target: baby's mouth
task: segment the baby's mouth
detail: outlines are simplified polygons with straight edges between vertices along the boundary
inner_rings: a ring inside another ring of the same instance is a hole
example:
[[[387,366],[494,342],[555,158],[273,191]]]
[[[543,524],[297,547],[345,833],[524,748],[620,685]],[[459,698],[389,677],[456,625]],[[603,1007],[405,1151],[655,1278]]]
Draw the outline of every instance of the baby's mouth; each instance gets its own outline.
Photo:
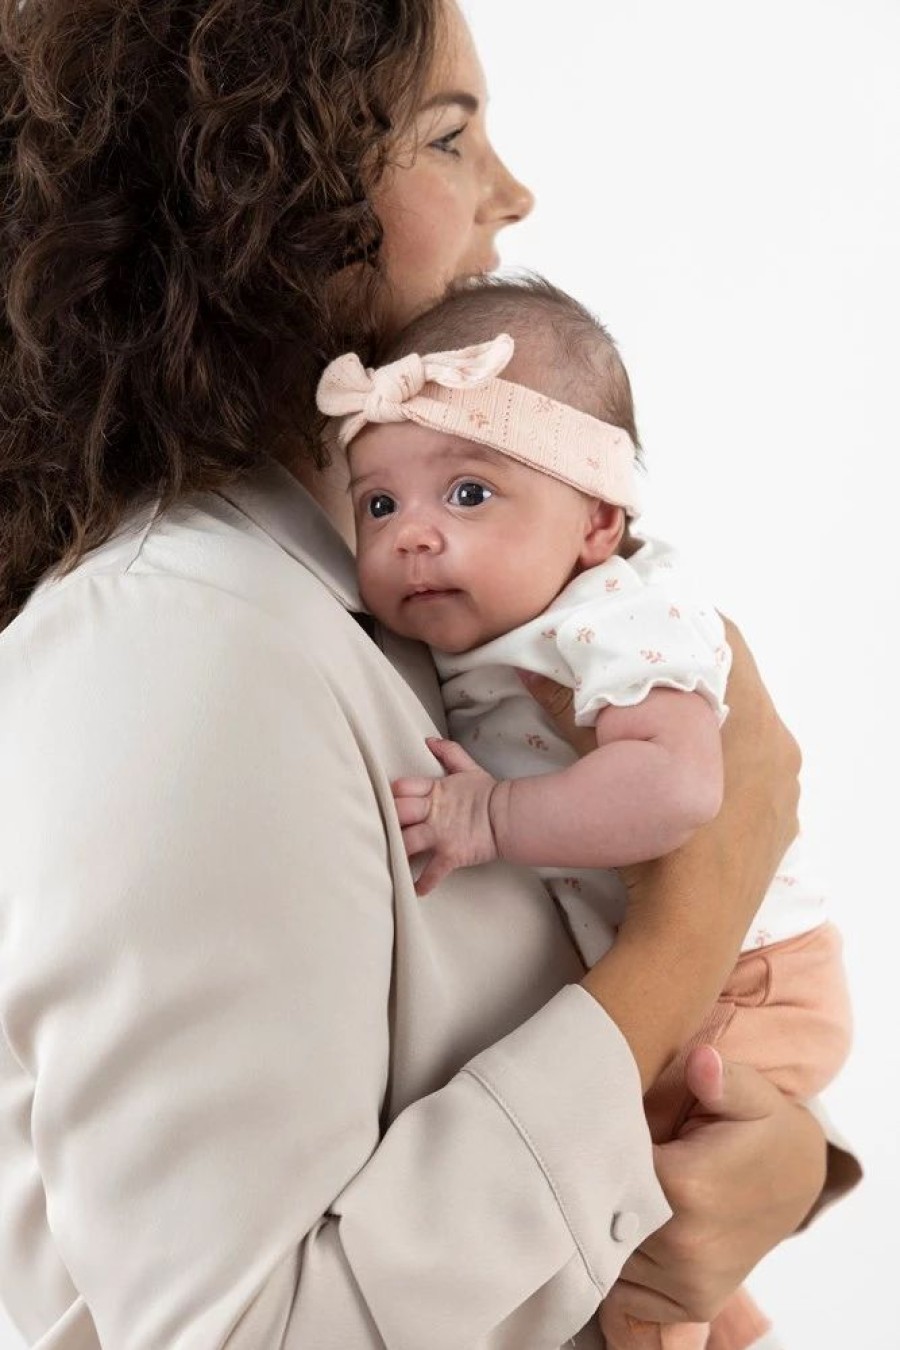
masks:
[[[422,584],[411,588],[404,597],[404,603],[413,602],[426,603],[451,597],[461,593],[458,588],[444,588]]]

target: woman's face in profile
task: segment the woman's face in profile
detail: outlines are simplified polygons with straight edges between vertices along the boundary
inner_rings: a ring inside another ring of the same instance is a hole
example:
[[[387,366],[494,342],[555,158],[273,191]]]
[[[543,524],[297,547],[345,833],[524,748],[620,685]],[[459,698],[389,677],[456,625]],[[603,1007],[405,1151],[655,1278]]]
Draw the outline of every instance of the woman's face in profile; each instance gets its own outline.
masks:
[[[373,203],[384,230],[381,259],[389,285],[388,326],[397,327],[439,294],[451,280],[494,269],[498,263],[495,239],[500,229],[525,217],[533,207],[533,194],[508,171],[491,144],[486,127],[486,80],[470,31],[454,0],[448,0],[435,68],[413,125],[398,145],[390,166],[373,192]]]

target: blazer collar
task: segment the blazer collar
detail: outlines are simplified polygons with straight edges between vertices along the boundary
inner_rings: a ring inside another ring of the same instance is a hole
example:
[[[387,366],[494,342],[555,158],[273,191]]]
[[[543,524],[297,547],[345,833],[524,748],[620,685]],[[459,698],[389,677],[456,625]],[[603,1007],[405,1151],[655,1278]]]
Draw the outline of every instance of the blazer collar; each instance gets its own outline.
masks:
[[[318,578],[335,596],[343,607],[353,612],[364,611],[364,606],[359,596],[354,555],[321,508],[290,472],[275,460],[269,460],[248,478],[221,490],[219,494]]]

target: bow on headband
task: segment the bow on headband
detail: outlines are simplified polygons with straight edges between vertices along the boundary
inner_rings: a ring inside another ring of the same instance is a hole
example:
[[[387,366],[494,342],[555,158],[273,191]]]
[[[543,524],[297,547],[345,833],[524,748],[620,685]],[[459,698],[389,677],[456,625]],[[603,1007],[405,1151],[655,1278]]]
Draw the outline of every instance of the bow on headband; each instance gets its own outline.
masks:
[[[419,419],[411,415],[410,401],[419,396],[428,383],[448,390],[478,388],[497,376],[508,364],[514,352],[513,339],[505,333],[490,341],[461,349],[422,356],[413,353],[380,368],[366,370],[355,353],[348,353],[332,362],[323,374],[317,390],[317,406],[326,415],[342,419],[338,432],[339,441],[345,448],[368,423],[388,423]]]
[[[635,447],[627,432],[526,387],[497,378],[513,356],[514,342],[508,334],[501,334],[491,341],[458,350],[424,355],[412,354],[378,369],[365,369],[355,354],[349,353],[330,363],[321,378],[317,392],[317,406],[325,414],[338,420],[337,437],[345,449],[368,423],[396,423],[407,421],[487,446],[593,496],[622,507],[634,517],[639,511],[635,469]]]

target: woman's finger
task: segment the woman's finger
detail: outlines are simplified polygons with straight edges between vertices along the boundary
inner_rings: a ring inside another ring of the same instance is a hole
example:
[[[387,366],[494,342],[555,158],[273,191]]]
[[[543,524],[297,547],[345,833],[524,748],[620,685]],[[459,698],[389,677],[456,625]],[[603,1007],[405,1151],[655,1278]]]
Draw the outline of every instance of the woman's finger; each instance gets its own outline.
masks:
[[[746,1121],[759,1120],[772,1114],[779,1107],[781,1096],[779,1090],[772,1082],[746,1065],[724,1059],[712,1045],[701,1045],[692,1050],[685,1063],[685,1083],[707,1115],[734,1121]]]
[[[740,632],[730,620],[722,616],[733,658],[726,689],[730,712],[722,730],[726,780],[726,801],[729,794],[729,784],[740,784],[743,790],[752,790],[756,784],[757,801],[768,804],[768,812],[760,810],[759,819],[767,821],[773,832],[772,863],[760,892],[764,891],[779,860],[798,832],[799,776],[802,761],[798,743],[782,722],[760,677],[755,661]]]
[[[649,1322],[667,1324],[686,1321],[684,1310],[676,1303],[657,1291],[621,1278],[606,1297],[602,1305],[602,1319],[605,1324],[618,1323],[625,1318],[634,1318]]]
[[[641,1248],[633,1253],[623,1268],[620,1277],[622,1288],[615,1301],[631,1316],[649,1321],[662,1322],[709,1322],[720,1310],[736,1286],[709,1269],[707,1254],[678,1240],[665,1251],[665,1262],[658,1261]]]

